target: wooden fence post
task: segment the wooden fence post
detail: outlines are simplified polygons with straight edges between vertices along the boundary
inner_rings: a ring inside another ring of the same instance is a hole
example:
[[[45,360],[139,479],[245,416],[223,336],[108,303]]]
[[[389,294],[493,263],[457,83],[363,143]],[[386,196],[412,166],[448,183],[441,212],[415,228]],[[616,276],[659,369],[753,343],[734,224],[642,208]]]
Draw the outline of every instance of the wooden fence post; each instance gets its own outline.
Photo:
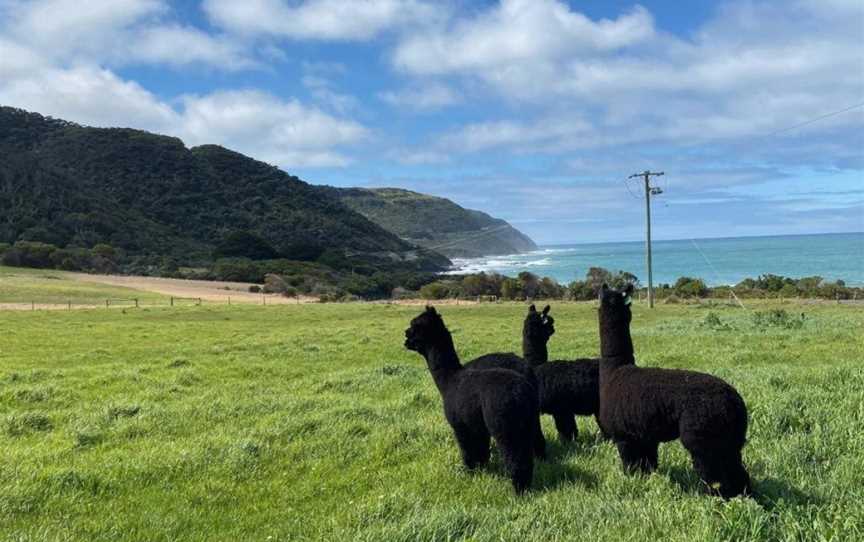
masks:
[[[70,299],[67,303],[67,310],[70,310],[71,312],[71,301]]]
[[[135,303],[135,307],[138,308],[139,306],[139,299],[137,298],[134,299]]]
[[[106,309],[109,308],[109,299],[106,299]]]
[[[173,307],[174,305],[174,298],[172,295],[170,298],[170,306]]]

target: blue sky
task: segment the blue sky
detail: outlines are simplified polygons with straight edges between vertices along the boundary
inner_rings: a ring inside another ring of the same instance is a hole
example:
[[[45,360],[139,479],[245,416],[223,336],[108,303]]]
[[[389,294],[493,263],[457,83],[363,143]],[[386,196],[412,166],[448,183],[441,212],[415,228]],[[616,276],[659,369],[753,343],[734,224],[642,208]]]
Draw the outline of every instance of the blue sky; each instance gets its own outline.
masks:
[[[643,236],[644,208],[637,183],[624,184],[628,174],[650,168],[667,172],[657,183],[666,190],[654,203],[654,233],[660,239],[864,230],[864,106],[789,130],[820,116],[864,103],[864,5],[858,0],[679,2],[525,0],[479,1],[375,0],[87,0],[0,0],[0,103],[96,126],[129,126],[182,137],[188,146],[215,142],[276,165],[312,183],[346,186],[398,186],[446,197],[506,219],[541,243],[635,240]]]

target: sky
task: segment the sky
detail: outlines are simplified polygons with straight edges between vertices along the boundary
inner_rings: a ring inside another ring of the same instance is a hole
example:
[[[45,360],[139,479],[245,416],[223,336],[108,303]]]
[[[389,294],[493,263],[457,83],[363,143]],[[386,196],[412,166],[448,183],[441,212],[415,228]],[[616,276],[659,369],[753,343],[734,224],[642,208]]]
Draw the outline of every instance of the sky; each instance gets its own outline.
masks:
[[[180,137],[188,146],[216,143],[277,166],[311,183],[341,186],[401,187],[452,199],[457,203],[507,220],[541,244],[637,240],[644,236],[645,208],[641,185],[627,176],[647,169],[666,173],[654,181],[664,192],[652,198],[653,235],[660,239],[864,231],[864,3],[859,0],[704,1],[438,0],[0,0],[0,103],[88,125],[133,127]]]

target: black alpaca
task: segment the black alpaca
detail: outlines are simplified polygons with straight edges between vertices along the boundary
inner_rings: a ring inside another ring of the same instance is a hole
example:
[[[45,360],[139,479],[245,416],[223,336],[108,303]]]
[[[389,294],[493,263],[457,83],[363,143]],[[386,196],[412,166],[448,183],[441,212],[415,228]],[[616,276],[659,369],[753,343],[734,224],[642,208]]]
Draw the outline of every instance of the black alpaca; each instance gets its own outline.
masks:
[[[525,363],[523,359],[512,353],[491,353],[484,355],[464,364],[465,369],[473,370],[504,369],[514,371],[525,377],[535,390],[539,397],[539,385],[537,379],[531,366]],[[541,426],[538,419],[535,432],[533,436],[533,448],[535,457],[545,459],[546,455],[546,443]]]
[[[490,454],[490,435],[496,442],[516,493],[524,492],[530,485],[533,475],[533,437],[539,429],[539,417],[536,388],[522,375],[506,369],[467,370],[461,365],[450,334],[439,314],[430,306],[411,321],[410,327],[405,332],[405,347],[423,355],[443,401],[445,417],[453,430],[466,468],[473,469],[488,462]]]
[[[537,312],[535,306],[531,305],[523,325],[523,354],[525,361],[532,365],[538,383],[540,395],[540,412],[553,416],[560,441],[574,441],[578,431],[575,416],[597,416],[599,409],[599,359],[584,358],[580,359],[548,361],[547,341],[554,333],[554,319],[549,315],[550,307],[546,306],[541,313]]]
[[[710,492],[728,498],[750,492],[750,478],[742,462],[741,450],[745,443],[748,420],[745,403],[735,389],[722,380],[707,374],[689,371],[636,367],[630,332],[632,285],[620,292],[604,285],[600,293],[599,326],[601,347],[599,420],[603,428],[615,442],[625,470],[651,472],[657,467],[658,443],[679,439],[691,456],[694,468]]]

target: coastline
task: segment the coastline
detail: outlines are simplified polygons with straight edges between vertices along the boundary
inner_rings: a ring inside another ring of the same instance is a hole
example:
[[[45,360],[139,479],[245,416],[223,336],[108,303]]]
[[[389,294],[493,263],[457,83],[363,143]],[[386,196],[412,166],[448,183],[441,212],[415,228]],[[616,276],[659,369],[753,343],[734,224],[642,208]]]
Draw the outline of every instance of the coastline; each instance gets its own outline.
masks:
[[[864,232],[756,236],[654,241],[654,284],[671,283],[683,276],[701,278],[710,286],[732,286],[744,279],[773,274],[797,279],[809,276],[820,276],[827,280],[842,280],[849,286],[864,286]],[[491,272],[514,276],[523,271],[553,278],[564,284],[583,278],[589,267],[603,267],[614,272],[621,270],[632,272],[645,282],[644,241],[626,241],[611,243],[587,243],[563,245],[542,245],[535,251],[521,253],[452,260],[454,265],[443,274],[452,275]]]

